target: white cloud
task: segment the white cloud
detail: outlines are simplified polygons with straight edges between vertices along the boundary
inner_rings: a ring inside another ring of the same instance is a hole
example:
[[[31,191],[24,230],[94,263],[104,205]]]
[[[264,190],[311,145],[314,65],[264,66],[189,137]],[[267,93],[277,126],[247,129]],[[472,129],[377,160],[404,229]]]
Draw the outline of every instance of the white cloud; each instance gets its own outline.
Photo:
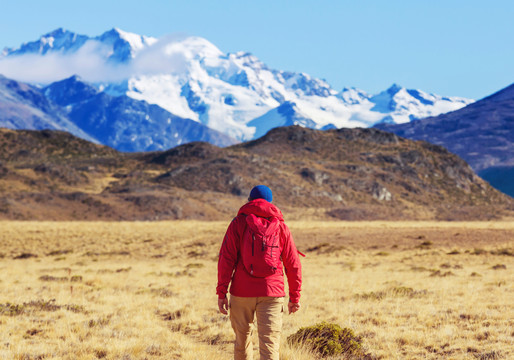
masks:
[[[182,35],[169,35],[160,39],[155,43],[138,52],[132,62],[130,68],[130,72],[135,75],[152,75],[161,74],[180,73],[185,71],[187,67],[187,61],[183,53],[179,51],[168,51],[169,47],[178,42],[184,39]]]
[[[165,49],[180,38],[176,36],[166,36],[155,43],[137,52],[132,60],[126,63],[117,63],[107,60],[113,53],[112,47],[95,40],[89,40],[76,52],[66,54],[55,52],[44,55],[32,54],[4,57],[0,57],[0,74],[13,79],[26,82],[45,84],[64,79],[77,74],[86,81],[93,82],[115,82],[125,80],[132,76],[178,73],[184,71],[187,65],[184,55],[179,52],[169,52]]]

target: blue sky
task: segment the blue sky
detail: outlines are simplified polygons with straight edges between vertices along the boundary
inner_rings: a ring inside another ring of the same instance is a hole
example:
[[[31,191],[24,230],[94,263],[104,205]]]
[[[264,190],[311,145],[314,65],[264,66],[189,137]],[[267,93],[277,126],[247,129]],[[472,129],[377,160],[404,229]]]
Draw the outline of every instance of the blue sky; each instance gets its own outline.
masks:
[[[429,1],[413,0],[315,0],[262,0],[258,1],[232,0],[126,0],[122,1],[106,0],[44,0],[3,0],[1,6],[0,47],[17,47],[24,42],[36,40],[42,35],[60,27],[86,35],[96,36],[114,27],[139,34],[160,37],[168,34],[179,33],[204,37],[225,52],[247,51],[252,53],[273,69],[300,71],[325,80],[337,90],[347,87],[356,87],[371,93],[379,92],[394,83],[407,87],[448,96],[460,96],[478,99],[488,95],[514,82],[514,1],[436,0]]]

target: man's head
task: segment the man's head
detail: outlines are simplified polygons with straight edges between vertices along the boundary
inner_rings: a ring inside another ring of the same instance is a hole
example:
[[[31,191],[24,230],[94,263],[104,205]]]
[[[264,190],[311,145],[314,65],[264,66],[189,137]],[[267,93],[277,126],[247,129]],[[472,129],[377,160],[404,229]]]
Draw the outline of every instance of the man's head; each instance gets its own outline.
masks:
[[[256,185],[251,191],[248,199],[249,201],[257,199],[263,199],[271,203],[273,198],[272,192],[269,187],[268,187],[264,185]]]

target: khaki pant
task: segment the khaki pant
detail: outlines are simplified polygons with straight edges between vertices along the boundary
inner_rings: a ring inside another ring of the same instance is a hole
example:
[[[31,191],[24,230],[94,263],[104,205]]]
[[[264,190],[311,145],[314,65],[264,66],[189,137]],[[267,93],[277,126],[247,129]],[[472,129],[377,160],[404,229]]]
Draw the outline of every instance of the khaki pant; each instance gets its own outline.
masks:
[[[284,297],[239,297],[231,295],[230,298],[230,320],[236,336],[234,351],[234,360],[249,360],[253,359],[253,348],[251,336],[254,317],[256,314],[259,340],[259,344],[260,360],[279,360],[280,337],[282,326],[282,318],[284,310]]]

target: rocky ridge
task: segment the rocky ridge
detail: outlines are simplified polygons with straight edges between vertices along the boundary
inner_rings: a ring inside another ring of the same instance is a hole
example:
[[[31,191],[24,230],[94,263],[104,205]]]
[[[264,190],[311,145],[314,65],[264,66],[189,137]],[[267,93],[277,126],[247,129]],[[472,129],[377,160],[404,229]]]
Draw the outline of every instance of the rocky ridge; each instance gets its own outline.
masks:
[[[383,219],[438,219],[445,220],[488,219],[513,216],[514,200],[498,192],[477,176],[465,162],[442,147],[423,142],[412,141],[374,129],[349,129],[320,131],[293,126],[274,129],[259,139],[225,148],[199,142],[182,145],[166,151],[128,154],[82,140],[66,133],[53,131],[26,131],[0,130],[0,219],[97,220],[229,219],[246,198],[251,187],[260,183],[269,185],[273,190],[276,204],[291,218],[343,219],[348,220]]]

